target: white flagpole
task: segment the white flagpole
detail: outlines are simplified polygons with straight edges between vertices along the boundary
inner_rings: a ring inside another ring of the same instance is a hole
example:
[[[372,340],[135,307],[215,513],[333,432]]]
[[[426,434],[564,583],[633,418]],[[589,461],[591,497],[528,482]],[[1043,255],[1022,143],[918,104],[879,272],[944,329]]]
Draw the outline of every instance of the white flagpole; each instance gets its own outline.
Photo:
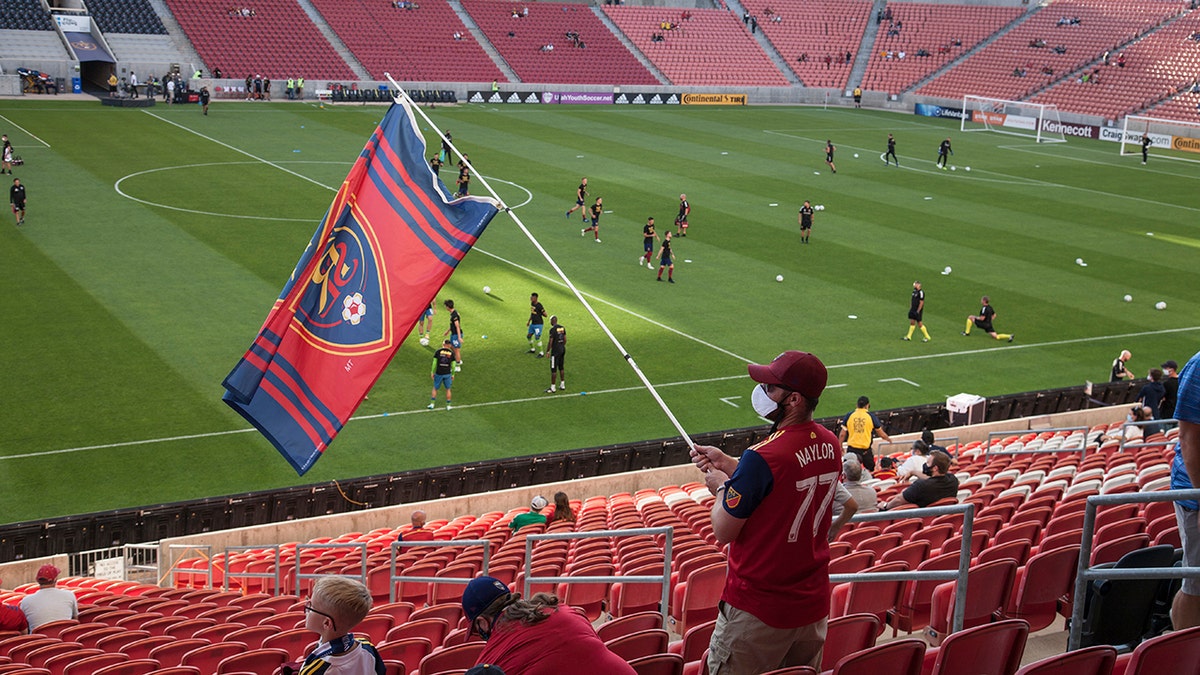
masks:
[[[694,443],[673,413],[632,357],[561,268],[519,218],[503,201],[492,188],[483,176],[476,172],[470,162],[444,134],[419,106],[415,104],[403,89],[388,73],[384,74],[400,94],[395,99],[398,103],[402,101],[416,110],[442,140],[449,143],[451,149],[465,164],[472,175],[479,178],[480,182],[496,201],[502,204],[502,209],[514,222],[548,263],[612,342],[663,411],[669,420],[690,448],[694,447]]]

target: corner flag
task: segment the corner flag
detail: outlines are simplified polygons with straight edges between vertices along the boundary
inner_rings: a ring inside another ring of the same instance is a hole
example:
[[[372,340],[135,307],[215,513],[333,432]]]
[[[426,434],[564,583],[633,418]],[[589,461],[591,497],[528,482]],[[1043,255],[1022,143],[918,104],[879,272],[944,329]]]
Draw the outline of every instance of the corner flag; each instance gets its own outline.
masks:
[[[224,380],[224,401],[262,432],[301,476],[312,467],[362,401],[429,304],[497,212],[499,203],[488,197],[465,197],[452,200],[425,160],[426,147],[408,103],[392,106],[361,152],[249,350]]]

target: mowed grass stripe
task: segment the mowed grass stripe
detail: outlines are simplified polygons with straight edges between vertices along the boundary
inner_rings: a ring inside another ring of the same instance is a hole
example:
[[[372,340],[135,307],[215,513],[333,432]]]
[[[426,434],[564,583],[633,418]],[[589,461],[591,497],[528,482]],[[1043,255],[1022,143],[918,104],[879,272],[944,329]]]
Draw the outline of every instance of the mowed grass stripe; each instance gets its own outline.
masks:
[[[820,413],[843,414],[859,394],[869,394],[878,409],[934,401],[961,391],[996,394],[1102,379],[1116,350],[1131,348],[1139,372],[1166,358],[1187,359],[1198,344],[1195,331],[1159,332],[1199,325],[1194,228],[1188,203],[1195,167],[1156,162],[1148,172],[1104,143],[1041,147],[1045,155],[1004,148],[1020,140],[991,134],[962,135],[948,123],[886,113],[792,108],[708,109],[488,108],[469,106],[431,110],[438,125],[451,130],[484,174],[520,183],[534,196],[518,213],[582,289],[751,360],[768,360],[784,348],[810,348],[832,364],[872,364],[837,371]],[[111,185],[128,173],[185,164],[245,162],[247,157],[137,112],[102,111],[93,104],[39,107],[0,101],[0,112],[55,145],[27,152],[32,227],[10,232],[47,260],[46,296],[93,309],[71,311],[62,322],[80,336],[129,334],[131,345],[120,380],[94,363],[39,365],[40,352],[73,355],[53,334],[29,332],[2,339],[6,359],[32,365],[20,372],[57,383],[30,393],[6,381],[6,397],[30,396],[20,433],[44,447],[72,447],[242,427],[220,401],[220,380],[248,345],[333,195],[331,191],[265,165],[235,164],[157,172],[129,181],[132,189],[193,210],[300,217],[300,222],[241,221],[137,204],[115,194]],[[671,435],[673,431],[644,391],[542,402],[548,365],[524,353],[528,292],[536,290],[570,329],[569,391],[624,389],[636,383],[620,356],[563,289],[488,256],[470,253],[441,295],[458,300],[469,336],[455,396],[464,404],[531,399],[521,403],[353,422],[310,474],[298,479],[257,434],[183,441],[168,451],[104,450],[91,462],[18,460],[2,470],[21,474],[0,509],[11,521],[73,511],[69,494],[45,504],[40,495],[66,475],[88,493],[76,509],[161,501]],[[381,107],[313,107],[219,102],[207,119],[193,106],[156,108],[154,113],[335,188],[385,110]],[[738,360],[611,307],[597,308],[654,382],[727,376]],[[755,424],[753,413],[719,400],[749,393],[748,381],[728,381],[670,389],[665,396],[690,432]],[[428,402],[430,350],[406,344],[358,412],[363,415],[418,409]],[[691,237],[677,242],[676,285],[654,283],[654,272],[634,264],[647,214],[668,230],[681,191],[694,206]],[[613,212],[604,216],[601,246],[578,236],[579,221],[563,219],[580,175],[588,175]],[[551,270],[512,224],[501,218],[486,232],[479,246],[545,275]],[[1019,335],[1014,346],[958,333],[983,292],[992,294],[1000,315],[997,328]],[[926,282],[932,343],[901,343],[912,279]],[[82,393],[66,408],[96,432],[84,442],[63,443],[50,411],[64,388]],[[825,206],[808,247],[796,243],[796,210],[805,197]],[[957,173],[930,170],[937,140],[955,137]],[[877,156],[889,130],[898,133],[903,170],[883,167]],[[824,167],[821,143],[829,136],[840,146],[837,177]],[[10,285],[13,308],[37,306],[37,292]],[[526,198],[517,188],[496,186],[506,200]],[[434,335],[445,330],[445,312],[438,311]],[[1083,339],[1070,345],[1030,346],[1067,339]],[[1169,311],[1151,309],[1161,296]]]

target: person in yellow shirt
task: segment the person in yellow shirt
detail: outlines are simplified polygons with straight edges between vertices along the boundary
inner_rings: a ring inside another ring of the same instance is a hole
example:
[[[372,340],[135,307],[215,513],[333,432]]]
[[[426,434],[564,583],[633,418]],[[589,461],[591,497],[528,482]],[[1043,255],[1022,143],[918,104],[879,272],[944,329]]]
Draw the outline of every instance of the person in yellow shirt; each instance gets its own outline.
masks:
[[[891,443],[891,438],[883,430],[879,419],[869,410],[870,404],[869,398],[865,396],[859,396],[855,410],[849,413],[842,419],[839,439],[848,452],[852,452],[859,457],[863,466],[869,471],[873,471],[875,467],[872,445],[874,436],[878,436],[886,441]]]

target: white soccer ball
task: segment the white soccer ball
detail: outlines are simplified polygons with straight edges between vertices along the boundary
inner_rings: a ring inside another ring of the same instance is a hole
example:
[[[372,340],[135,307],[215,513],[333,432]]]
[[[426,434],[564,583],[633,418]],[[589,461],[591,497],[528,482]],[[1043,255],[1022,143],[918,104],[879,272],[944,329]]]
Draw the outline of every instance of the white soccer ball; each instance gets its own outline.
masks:
[[[490,286],[484,286],[482,291],[486,294],[490,294],[491,291]]]
[[[1155,308],[1158,310],[1165,310],[1167,306],[1165,302],[1164,301],[1160,301],[1155,304]]]
[[[943,275],[947,275],[951,274],[952,270],[951,266],[946,266],[942,272]]]
[[[824,205],[816,205],[815,207],[814,205],[814,210],[818,211],[822,211],[826,209]]]
[[[428,346],[429,344],[429,339],[426,337],[422,336],[419,340],[420,345],[423,346]]]
[[[1133,299],[1131,295],[1128,294],[1124,295],[1123,300],[1126,302],[1132,302]]]
[[[859,154],[857,153],[853,154],[854,158],[859,158]]]
[[[956,171],[956,166],[952,165],[950,169],[952,171]]]
[[[775,279],[778,282],[782,282],[784,279],[783,275],[777,275]]]

